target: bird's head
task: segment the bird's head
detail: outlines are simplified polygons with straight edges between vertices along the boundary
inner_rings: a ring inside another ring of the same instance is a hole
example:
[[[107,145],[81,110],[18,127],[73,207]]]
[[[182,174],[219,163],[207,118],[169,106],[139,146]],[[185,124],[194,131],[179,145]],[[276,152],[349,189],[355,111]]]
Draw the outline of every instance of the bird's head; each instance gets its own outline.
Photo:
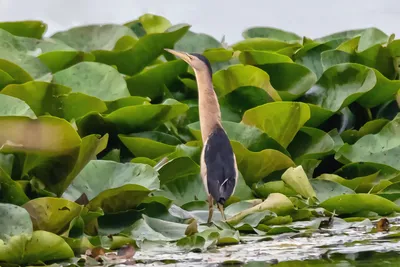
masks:
[[[212,74],[212,71],[210,63],[206,57],[200,54],[194,53],[190,53],[169,49],[165,49],[165,50],[174,55],[180,58],[186,62],[196,71],[206,71]]]

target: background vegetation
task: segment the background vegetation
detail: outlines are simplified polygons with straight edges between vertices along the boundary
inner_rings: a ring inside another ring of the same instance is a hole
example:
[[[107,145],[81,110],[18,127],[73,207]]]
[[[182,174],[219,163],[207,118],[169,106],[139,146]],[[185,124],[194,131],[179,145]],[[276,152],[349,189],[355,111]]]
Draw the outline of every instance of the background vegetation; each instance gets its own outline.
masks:
[[[42,38],[47,26],[41,21],[0,22],[0,201],[0,262],[27,264],[65,260],[89,251],[99,254],[98,247],[114,250],[127,245],[143,248],[149,242],[174,242],[180,249],[202,251],[216,245],[237,244],[246,234],[256,234],[262,237],[301,231],[291,223],[328,215],[350,222],[396,215],[400,210],[400,157],[399,74],[400,41],[375,28],[345,31],[313,40],[274,28],[256,27],[243,31],[243,41],[229,45],[205,34],[192,32],[189,25],[171,25],[167,18],[146,14],[124,25],[88,25],[57,33],[49,38]],[[240,177],[236,191],[226,205],[227,222],[223,222],[216,211],[214,225],[206,227],[207,211],[206,195],[199,175],[199,158],[202,145],[198,120],[197,87],[193,72],[186,63],[165,52],[164,48],[202,53],[212,62],[214,86],[221,106],[223,123],[236,154]]]

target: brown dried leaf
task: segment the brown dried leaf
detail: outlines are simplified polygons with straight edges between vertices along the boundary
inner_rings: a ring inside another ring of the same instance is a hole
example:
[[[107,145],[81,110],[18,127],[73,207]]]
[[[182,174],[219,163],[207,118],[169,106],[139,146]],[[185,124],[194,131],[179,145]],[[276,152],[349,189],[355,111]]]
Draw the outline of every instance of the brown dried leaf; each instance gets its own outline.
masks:
[[[101,256],[104,256],[105,254],[105,249],[101,247],[94,247],[94,248],[86,250],[86,255],[91,257],[98,261],[102,260],[101,259]]]
[[[377,223],[377,224],[376,228],[378,232],[389,231],[390,224],[387,218],[381,218]]]
[[[89,202],[89,200],[86,194],[84,193],[82,193],[82,194],[79,198],[75,200],[75,204],[76,203],[80,205],[84,205],[84,206],[88,204]]]

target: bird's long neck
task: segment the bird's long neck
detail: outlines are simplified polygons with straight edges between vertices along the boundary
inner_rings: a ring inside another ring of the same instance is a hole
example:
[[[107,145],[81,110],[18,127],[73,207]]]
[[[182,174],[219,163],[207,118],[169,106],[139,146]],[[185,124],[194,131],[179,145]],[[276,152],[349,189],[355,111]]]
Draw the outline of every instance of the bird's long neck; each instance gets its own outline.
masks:
[[[212,81],[210,78],[210,73],[205,70],[203,71],[195,71],[198,89],[199,106],[199,110],[200,124],[203,142],[204,144],[208,137],[211,133],[215,126],[221,125],[221,114],[219,105],[217,97],[213,87]]]

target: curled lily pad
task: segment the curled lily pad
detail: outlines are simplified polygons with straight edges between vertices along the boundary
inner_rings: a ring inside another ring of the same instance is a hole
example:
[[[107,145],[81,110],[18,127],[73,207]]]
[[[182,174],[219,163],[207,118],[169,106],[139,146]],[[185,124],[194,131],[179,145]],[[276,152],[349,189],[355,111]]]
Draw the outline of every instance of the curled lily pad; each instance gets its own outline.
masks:
[[[293,139],[298,131],[307,121],[310,117],[310,109],[306,104],[298,102],[275,102],[273,103],[268,103],[264,105],[256,107],[245,112],[243,117],[242,122],[248,125],[252,125],[257,127],[279,142],[285,149]]]
[[[63,197],[72,201],[76,201],[84,192],[89,200],[88,208],[93,209],[100,207],[107,213],[121,211],[136,207],[141,201],[145,199],[151,191],[159,188],[158,174],[150,165],[131,163],[118,163],[113,161],[97,160],[92,160],[87,164],[64,193]]]
[[[6,243],[0,240],[0,261],[9,263],[25,265],[28,264],[34,264],[38,262],[60,261],[71,258],[75,255],[69,245],[65,242],[63,238],[52,233],[44,231],[34,231],[31,235],[23,234],[11,237]]]
[[[364,211],[370,211],[378,213],[380,215],[387,215],[391,213],[396,211],[400,211],[400,207],[391,201],[379,196],[371,194],[347,194],[333,197],[326,200],[319,205],[330,211],[335,211],[336,214],[350,214],[359,212]]]
[[[35,20],[23,20],[25,21],[1,22],[0,24],[0,28],[9,32],[14,35],[18,36],[35,38],[40,39],[47,28],[47,26],[44,22]]]
[[[92,52],[95,56],[97,61],[110,65],[116,65],[119,71],[125,74],[132,75],[137,74],[159,57],[164,52],[164,48],[172,48],[177,41],[189,30],[189,26],[183,25],[179,27],[169,28],[166,32],[148,34],[142,37],[131,45],[123,49],[116,51],[106,51],[100,50]]]
[[[241,87],[250,86],[260,88],[266,91],[270,97],[274,100],[281,100],[278,94],[275,90],[271,85],[269,81],[269,77],[267,73],[255,67],[251,66],[238,65],[234,65],[225,70],[221,70],[217,72],[213,75],[213,83],[214,83],[216,92],[219,97],[222,97],[235,90]]]
[[[37,198],[30,201],[24,204],[23,206],[29,213],[32,220],[34,230],[45,230],[56,234],[63,230],[65,231],[67,226],[71,221],[73,219],[79,215],[83,207],[74,202],[69,201],[65,199],[59,198],[45,197],[43,198]]]

